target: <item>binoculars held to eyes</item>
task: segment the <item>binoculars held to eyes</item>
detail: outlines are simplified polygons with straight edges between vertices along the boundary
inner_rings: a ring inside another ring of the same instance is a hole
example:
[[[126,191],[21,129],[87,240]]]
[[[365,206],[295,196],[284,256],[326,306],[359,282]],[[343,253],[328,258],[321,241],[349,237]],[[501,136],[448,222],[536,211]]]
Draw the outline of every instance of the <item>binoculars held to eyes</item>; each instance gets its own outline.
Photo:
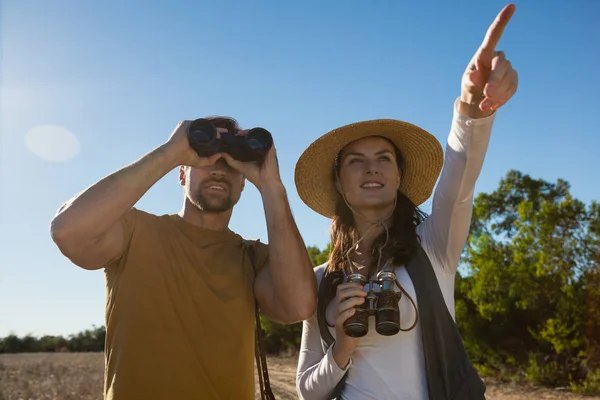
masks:
[[[250,130],[243,136],[239,136],[234,132],[220,132],[220,138],[217,138],[217,129],[209,120],[203,119],[197,119],[191,122],[187,135],[190,145],[200,157],[209,157],[214,154],[220,152],[227,153],[235,159],[243,162],[256,161],[262,161],[268,151],[273,146],[273,141],[270,132],[263,128],[257,127]]]
[[[355,307],[355,314],[348,318],[344,323],[344,330],[347,335],[351,337],[360,337],[364,336],[368,333],[369,325],[369,317],[375,314],[376,322],[376,331],[380,334],[386,336],[391,336],[397,334],[400,330],[400,314],[398,304],[401,295],[393,290],[396,282],[396,277],[393,272],[383,271],[377,274],[377,280],[381,286],[381,291],[377,293],[373,291],[373,285],[371,283],[369,292],[366,297],[365,302]],[[354,273],[348,276],[347,281],[357,283],[362,287],[368,282],[365,275]]]

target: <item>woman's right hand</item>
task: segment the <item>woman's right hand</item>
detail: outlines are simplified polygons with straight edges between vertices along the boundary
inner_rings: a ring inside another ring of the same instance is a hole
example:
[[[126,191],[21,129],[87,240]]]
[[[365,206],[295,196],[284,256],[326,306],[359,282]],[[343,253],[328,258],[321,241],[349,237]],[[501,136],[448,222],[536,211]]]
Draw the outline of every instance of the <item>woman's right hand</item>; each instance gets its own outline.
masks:
[[[364,303],[367,294],[360,285],[350,282],[338,285],[335,298],[329,304],[326,311],[326,318],[328,326],[335,326],[336,338],[332,351],[334,359],[340,368],[344,369],[347,365],[358,344],[358,338],[351,337],[346,335],[344,329],[344,322],[350,317],[355,314],[355,307]]]

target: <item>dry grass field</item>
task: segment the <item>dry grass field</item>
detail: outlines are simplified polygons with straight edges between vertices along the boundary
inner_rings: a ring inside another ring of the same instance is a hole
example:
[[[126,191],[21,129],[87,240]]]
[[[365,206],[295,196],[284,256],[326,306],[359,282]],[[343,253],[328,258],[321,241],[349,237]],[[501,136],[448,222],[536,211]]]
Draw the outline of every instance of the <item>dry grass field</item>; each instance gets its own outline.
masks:
[[[34,354],[0,355],[0,400],[102,400],[103,370],[103,356],[99,353],[57,353],[53,354]],[[488,399],[495,400],[554,399],[585,400],[600,400],[600,397],[584,397],[558,390],[552,390],[508,384],[496,384],[488,381]],[[277,399],[286,400],[297,399],[295,388],[295,358],[271,357],[268,362],[272,385]]]

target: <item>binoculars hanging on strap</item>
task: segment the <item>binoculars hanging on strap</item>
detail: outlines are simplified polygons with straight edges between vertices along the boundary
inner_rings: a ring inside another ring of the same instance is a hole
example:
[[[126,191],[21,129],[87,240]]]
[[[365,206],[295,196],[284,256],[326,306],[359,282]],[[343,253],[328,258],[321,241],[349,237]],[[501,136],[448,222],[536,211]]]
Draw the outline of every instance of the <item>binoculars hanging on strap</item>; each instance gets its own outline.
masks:
[[[246,135],[242,136],[237,135],[236,132],[220,132],[220,138],[217,129],[209,120],[203,119],[195,119],[190,125],[187,135],[190,146],[193,148],[200,157],[209,157],[214,154],[220,152],[229,154],[235,159],[243,162],[256,161],[262,162],[266,154],[273,144],[272,136],[268,130],[258,127],[249,130]]]
[[[381,288],[380,292],[373,291],[373,281],[369,281],[364,275],[357,273],[352,273],[347,277],[347,281],[356,283],[363,287],[369,282],[369,290],[364,303],[355,306],[355,314],[348,318],[344,323],[344,330],[347,335],[351,337],[361,337],[367,335],[369,328],[369,317],[375,316],[375,328],[378,333],[384,336],[391,336],[397,334],[400,330],[407,331],[413,329],[417,322],[418,316],[416,316],[415,321],[412,326],[407,329],[402,329],[400,325],[400,317],[399,302],[404,291],[416,310],[417,310],[412,299],[397,282],[395,273],[388,271],[382,271],[377,274],[377,282]],[[393,289],[397,284],[401,292],[399,293]]]

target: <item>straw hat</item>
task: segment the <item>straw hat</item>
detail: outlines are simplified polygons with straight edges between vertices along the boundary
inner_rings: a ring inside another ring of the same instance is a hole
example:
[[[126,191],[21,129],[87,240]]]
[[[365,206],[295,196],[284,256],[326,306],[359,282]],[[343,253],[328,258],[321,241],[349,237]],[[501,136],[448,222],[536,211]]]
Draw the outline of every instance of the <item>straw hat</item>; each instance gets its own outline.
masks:
[[[354,141],[369,136],[381,136],[390,140],[399,150],[404,161],[399,191],[406,195],[415,205],[420,205],[430,197],[443,165],[443,150],[439,142],[433,135],[421,128],[407,122],[390,119],[378,119],[349,124],[335,129],[322,136],[312,143],[303,153],[296,164],[295,173],[295,183],[299,195],[306,205],[318,213],[328,218],[332,218],[335,212],[336,201],[338,194],[334,182],[334,163],[337,156],[344,147]]]

